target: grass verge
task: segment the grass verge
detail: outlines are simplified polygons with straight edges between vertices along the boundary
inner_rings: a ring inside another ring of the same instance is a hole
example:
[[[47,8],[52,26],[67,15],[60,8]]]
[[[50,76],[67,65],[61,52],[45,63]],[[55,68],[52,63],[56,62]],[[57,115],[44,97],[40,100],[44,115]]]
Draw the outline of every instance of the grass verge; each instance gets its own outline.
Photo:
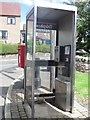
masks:
[[[89,81],[90,72],[89,74],[87,73],[83,73],[76,71],[75,78],[75,94],[80,97],[83,98],[85,98],[90,97],[89,91],[90,79]]]

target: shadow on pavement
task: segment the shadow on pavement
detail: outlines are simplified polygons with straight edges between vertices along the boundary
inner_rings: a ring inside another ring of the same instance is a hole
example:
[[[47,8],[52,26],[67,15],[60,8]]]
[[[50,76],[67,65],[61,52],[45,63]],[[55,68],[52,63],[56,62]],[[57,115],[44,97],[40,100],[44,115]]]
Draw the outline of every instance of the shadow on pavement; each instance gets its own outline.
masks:
[[[4,106],[0,106],[0,120],[2,120],[3,119],[4,120],[4,110]]]
[[[6,94],[7,96],[7,91],[9,87],[0,87],[1,93],[0,91],[0,96],[2,96],[5,100]]]

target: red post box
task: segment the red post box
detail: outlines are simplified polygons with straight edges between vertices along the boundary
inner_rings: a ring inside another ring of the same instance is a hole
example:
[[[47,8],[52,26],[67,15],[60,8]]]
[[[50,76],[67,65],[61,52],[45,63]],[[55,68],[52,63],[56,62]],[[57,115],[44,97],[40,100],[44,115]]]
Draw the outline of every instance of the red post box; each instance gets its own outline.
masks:
[[[18,67],[24,68],[25,62],[25,45],[18,45]]]

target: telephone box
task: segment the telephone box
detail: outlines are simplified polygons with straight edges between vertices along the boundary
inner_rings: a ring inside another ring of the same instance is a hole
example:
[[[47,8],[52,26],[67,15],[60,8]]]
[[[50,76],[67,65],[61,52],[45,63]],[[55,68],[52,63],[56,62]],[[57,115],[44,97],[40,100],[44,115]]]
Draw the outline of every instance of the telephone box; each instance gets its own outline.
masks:
[[[18,45],[18,67],[24,68],[25,60],[25,45]]]
[[[56,3],[43,1],[44,2],[37,2],[33,4],[31,8],[26,17],[26,41],[25,39],[26,48],[29,48],[30,52],[29,51],[30,57],[28,60],[27,56],[28,52],[26,51],[25,65],[24,74],[24,89],[25,93],[24,97],[29,103],[32,110],[32,118],[36,117],[36,113],[35,100],[37,96],[40,97],[44,97],[46,101],[47,97],[51,97],[52,101],[56,104],[53,104],[60,109],[64,110],[65,111],[72,112],[74,103],[74,90],[75,70],[75,60],[76,40],[75,36],[76,32],[76,21],[77,9],[75,6]],[[44,52],[40,53],[36,50],[38,46],[38,50],[41,46],[42,45],[36,45],[37,41],[36,37],[39,35],[39,30],[40,32],[45,32],[46,37],[48,32],[50,33],[50,38],[51,42],[50,47],[50,53],[46,54]],[[38,89],[35,88],[35,77],[36,73],[35,68],[40,66],[40,70],[41,84],[40,88]],[[46,71],[45,67],[50,67],[50,71]],[[50,54],[50,58],[47,58],[48,54]],[[45,92],[48,88],[49,92]],[[36,58],[41,58],[37,60]],[[29,36],[31,37],[29,39],[28,35]]]

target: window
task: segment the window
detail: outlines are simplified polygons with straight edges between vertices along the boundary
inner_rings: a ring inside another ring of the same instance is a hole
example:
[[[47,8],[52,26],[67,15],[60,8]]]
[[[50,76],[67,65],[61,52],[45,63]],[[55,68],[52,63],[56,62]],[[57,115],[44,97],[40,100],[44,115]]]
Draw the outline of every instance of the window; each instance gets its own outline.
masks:
[[[3,39],[7,39],[8,35],[8,32],[3,30],[1,31],[0,29],[0,38]]]
[[[8,17],[7,22],[9,24],[15,24],[16,23],[15,18],[16,17]]]

